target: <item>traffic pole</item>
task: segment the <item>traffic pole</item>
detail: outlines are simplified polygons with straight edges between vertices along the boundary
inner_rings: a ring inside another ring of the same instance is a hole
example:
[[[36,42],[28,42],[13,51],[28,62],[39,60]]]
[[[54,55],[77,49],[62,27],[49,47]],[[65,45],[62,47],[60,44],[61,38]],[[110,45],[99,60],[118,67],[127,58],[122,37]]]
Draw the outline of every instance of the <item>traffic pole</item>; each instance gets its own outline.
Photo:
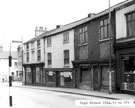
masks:
[[[12,96],[10,94],[10,87],[12,87],[12,78],[11,74],[10,69],[12,66],[12,62],[11,49],[11,45],[10,43],[10,48],[9,61],[9,107],[12,107],[13,103],[12,105]]]

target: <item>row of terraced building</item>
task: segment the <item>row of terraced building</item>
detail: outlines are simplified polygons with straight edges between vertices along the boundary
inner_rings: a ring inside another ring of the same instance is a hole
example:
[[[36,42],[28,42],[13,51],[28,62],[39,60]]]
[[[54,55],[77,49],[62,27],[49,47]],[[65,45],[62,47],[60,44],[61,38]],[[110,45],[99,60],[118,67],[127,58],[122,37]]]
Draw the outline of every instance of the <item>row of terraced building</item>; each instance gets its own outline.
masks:
[[[24,71],[23,75],[25,84],[45,86],[66,87],[70,87],[91,90],[96,90],[100,91],[105,90],[109,91],[109,72],[110,68],[109,67],[110,64],[109,61],[111,57],[111,66],[113,71],[112,76],[112,82],[113,92],[135,91],[135,0],[127,0],[111,7],[110,9],[111,17],[110,26],[111,24],[111,39],[109,36],[109,8],[101,12],[96,14],[90,13],[87,17],[71,23],[64,25],[57,25],[55,29],[49,31],[41,27],[35,29],[35,37],[24,43],[24,62],[23,60]]]

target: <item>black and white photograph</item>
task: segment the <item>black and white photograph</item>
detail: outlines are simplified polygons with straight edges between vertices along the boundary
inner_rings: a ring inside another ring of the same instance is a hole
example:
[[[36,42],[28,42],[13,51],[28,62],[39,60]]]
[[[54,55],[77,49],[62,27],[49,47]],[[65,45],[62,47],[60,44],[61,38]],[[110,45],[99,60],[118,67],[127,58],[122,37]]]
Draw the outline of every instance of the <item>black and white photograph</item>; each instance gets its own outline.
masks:
[[[0,0],[0,108],[115,108],[135,108],[135,0]]]

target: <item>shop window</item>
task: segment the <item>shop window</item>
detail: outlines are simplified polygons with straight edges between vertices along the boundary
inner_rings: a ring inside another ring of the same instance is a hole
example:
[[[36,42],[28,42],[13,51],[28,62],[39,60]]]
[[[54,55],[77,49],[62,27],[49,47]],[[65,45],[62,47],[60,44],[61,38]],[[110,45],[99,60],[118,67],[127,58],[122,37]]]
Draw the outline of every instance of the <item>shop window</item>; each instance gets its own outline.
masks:
[[[26,70],[26,82],[31,83],[32,81],[32,79],[31,68],[27,67]]]
[[[56,73],[52,71],[48,71],[47,73],[46,71],[47,81],[47,82],[51,82],[55,83],[56,81]]]
[[[60,85],[63,86],[72,86],[72,72],[61,72],[60,75]]]
[[[37,83],[41,83],[42,81],[42,72],[40,68],[38,67],[36,67],[36,81]]]
[[[91,81],[90,72],[88,68],[81,68],[80,80],[81,84],[83,82],[90,82]]]
[[[102,66],[102,86],[109,86],[109,67],[106,66]]]
[[[135,56],[125,56],[124,58],[123,56],[124,68],[124,77],[122,85],[122,89],[127,90],[135,90]]]

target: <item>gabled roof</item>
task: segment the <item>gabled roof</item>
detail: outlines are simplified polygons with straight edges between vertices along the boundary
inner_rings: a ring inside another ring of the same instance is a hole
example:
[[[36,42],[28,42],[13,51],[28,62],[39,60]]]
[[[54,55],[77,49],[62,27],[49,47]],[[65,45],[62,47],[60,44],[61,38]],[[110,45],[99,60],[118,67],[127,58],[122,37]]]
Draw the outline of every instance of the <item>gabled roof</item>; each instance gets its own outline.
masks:
[[[9,55],[9,51],[2,51],[4,52],[0,52],[0,59],[8,59]],[[13,59],[18,59],[18,55],[17,51],[13,51],[12,50],[11,55]]]
[[[47,35],[51,32],[55,30],[54,28],[53,30],[47,31],[38,36],[35,37],[31,39],[24,43],[25,44],[35,41]]]
[[[64,25],[62,27],[48,31],[36,37],[35,37],[28,41],[23,44],[34,41],[40,38],[51,36],[65,31],[72,29],[80,25],[85,23],[94,19],[102,16],[108,13],[109,13],[109,8],[96,14],[91,17],[87,17],[77,21]],[[115,10],[113,9],[119,8],[119,7],[124,5],[130,2],[135,1],[133,0],[128,0],[124,1],[115,5],[110,8],[111,13],[113,11]]]
[[[109,13],[109,8],[96,14],[91,17],[87,17],[77,21],[64,25],[58,29],[55,30],[51,32],[47,35],[45,36],[51,36],[65,31],[68,30],[72,29],[76,27],[89,21],[104,15],[108,13]],[[135,1],[133,0],[127,0],[125,1],[124,1],[115,5],[110,8],[111,13],[114,9],[115,9],[128,3],[132,1]]]

